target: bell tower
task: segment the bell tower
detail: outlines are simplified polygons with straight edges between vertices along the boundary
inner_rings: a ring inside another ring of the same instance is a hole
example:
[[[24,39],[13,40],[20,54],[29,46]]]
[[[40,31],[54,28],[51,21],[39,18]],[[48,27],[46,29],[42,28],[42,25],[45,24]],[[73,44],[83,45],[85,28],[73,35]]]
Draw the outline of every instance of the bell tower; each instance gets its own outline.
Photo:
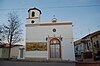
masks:
[[[27,24],[35,24],[40,22],[40,18],[41,12],[39,9],[35,8],[30,8],[28,11],[28,15],[29,13],[27,20]]]

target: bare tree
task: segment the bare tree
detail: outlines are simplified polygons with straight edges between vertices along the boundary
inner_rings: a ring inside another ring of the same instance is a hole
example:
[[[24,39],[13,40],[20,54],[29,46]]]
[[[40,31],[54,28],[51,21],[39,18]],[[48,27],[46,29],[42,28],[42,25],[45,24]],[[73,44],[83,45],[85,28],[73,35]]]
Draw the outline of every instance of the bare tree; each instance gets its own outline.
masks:
[[[2,33],[3,33],[1,25],[0,26],[0,42],[1,42],[2,38]],[[1,44],[1,43],[0,43],[0,44]]]
[[[7,42],[8,42],[9,46],[9,56],[8,57],[10,58],[11,49],[12,45],[21,41],[21,36],[22,32],[21,27],[21,23],[17,14],[15,13],[17,12],[11,12],[13,13],[8,13],[8,22],[5,26],[4,24],[4,30]]]
[[[4,37],[3,28],[1,24],[0,27],[0,44],[4,43],[3,42]]]

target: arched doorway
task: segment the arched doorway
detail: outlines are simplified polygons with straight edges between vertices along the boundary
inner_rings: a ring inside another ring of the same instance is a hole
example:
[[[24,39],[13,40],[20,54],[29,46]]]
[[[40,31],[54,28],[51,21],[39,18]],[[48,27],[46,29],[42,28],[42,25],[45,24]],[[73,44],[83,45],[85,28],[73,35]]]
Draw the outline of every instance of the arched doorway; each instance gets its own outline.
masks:
[[[50,58],[56,58],[60,59],[61,57],[61,43],[59,39],[55,38],[54,38],[50,40]]]

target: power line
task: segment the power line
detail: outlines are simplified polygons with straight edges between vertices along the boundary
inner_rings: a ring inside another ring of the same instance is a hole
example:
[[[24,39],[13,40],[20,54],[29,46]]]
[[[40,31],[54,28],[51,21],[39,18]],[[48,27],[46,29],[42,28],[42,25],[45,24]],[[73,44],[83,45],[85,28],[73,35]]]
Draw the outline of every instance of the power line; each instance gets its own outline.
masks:
[[[43,9],[47,9],[60,8],[70,8],[83,7],[99,7],[100,5],[67,5],[69,6],[64,6],[52,7],[40,7]],[[0,9],[0,11],[5,10],[27,10],[29,8],[15,8],[11,9]]]
[[[68,5],[70,6],[65,6],[53,7],[46,7],[49,8],[69,8],[80,7],[96,7],[100,6],[100,5]]]
[[[28,8],[15,8],[11,9],[0,9],[0,11],[7,10],[26,10]]]

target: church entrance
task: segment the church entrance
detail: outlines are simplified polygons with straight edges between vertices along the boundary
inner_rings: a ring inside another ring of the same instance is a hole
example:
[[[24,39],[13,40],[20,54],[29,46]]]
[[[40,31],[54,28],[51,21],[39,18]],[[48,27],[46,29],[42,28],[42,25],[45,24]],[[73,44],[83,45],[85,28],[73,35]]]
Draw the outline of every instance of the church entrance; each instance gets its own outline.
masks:
[[[51,60],[52,58],[59,59],[61,58],[61,44],[59,43],[61,43],[58,39],[54,38],[55,39],[51,39],[50,44],[50,56]]]

